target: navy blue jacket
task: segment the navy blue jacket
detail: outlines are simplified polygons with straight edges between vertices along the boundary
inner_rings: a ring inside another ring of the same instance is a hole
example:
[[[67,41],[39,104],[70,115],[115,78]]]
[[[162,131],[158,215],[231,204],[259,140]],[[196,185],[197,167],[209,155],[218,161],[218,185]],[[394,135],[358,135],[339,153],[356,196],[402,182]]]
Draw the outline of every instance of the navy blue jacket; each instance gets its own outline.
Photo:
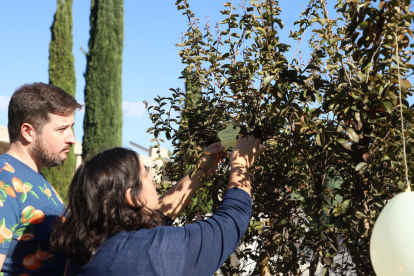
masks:
[[[251,214],[251,197],[241,189],[234,188],[227,191],[220,206],[214,215],[207,219],[181,227],[158,226],[154,228],[128,232],[125,231],[113,236],[100,245],[92,260],[84,265],[70,261],[67,275],[143,275],[147,276],[154,275],[165,276],[186,275],[209,276],[213,275],[236,248],[247,228]]]

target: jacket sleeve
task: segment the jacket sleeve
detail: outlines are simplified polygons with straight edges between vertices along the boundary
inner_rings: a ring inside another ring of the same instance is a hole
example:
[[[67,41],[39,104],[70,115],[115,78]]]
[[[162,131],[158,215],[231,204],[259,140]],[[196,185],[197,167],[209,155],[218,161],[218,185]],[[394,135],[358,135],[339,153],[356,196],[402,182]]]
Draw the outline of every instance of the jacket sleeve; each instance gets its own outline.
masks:
[[[219,269],[224,262],[237,247],[247,228],[251,215],[251,209],[252,201],[250,196],[244,191],[240,189],[234,188],[227,191],[219,208],[209,219],[200,221],[181,227],[174,227],[173,234],[170,227],[163,227],[163,230],[171,232],[168,241],[164,240],[164,250],[158,251],[157,260],[164,263],[153,267],[157,270],[157,275],[166,275],[168,269],[182,270],[182,275],[206,275],[211,276]],[[164,260],[168,257],[168,261]]]

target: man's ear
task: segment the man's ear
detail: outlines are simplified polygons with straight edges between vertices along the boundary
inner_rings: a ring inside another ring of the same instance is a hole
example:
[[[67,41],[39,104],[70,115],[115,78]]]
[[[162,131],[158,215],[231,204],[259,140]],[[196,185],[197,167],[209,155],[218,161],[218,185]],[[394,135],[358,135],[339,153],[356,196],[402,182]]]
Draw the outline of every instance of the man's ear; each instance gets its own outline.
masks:
[[[131,206],[134,207],[135,205],[132,199],[132,188],[128,188],[125,195],[127,203]]]
[[[34,128],[31,124],[27,123],[23,123],[21,127],[21,135],[23,139],[29,143],[35,142],[34,141],[34,140],[37,134]]]

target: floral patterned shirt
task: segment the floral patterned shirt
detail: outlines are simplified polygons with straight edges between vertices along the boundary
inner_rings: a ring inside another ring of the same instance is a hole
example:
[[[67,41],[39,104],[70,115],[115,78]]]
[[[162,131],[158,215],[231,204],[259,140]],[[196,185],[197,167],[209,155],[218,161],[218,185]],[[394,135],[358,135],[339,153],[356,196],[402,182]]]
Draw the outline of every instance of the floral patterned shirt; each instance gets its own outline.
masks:
[[[62,275],[67,261],[66,256],[62,253],[52,251],[50,243],[50,238],[52,231],[52,223],[58,218],[62,216],[65,207],[61,198],[51,185],[47,181],[42,174],[37,173],[25,164],[13,157],[7,154],[0,155],[0,254],[5,254],[6,258],[1,271],[0,276],[17,275]]]

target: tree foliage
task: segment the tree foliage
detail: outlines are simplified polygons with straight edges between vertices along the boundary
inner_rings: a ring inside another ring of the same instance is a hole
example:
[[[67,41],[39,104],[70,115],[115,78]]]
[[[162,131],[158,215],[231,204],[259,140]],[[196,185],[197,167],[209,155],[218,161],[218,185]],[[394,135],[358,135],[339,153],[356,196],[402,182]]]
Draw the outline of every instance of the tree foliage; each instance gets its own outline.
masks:
[[[256,261],[252,275],[302,275],[306,269],[309,275],[315,275],[317,265],[322,263],[324,275],[344,275],[348,270],[360,275],[374,275],[369,259],[369,239],[374,223],[385,203],[397,193],[401,192],[405,186],[401,113],[405,120],[406,149],[408,154],[408,175],[412,176],[414,164],[410,154],[413,150],[412,109],[406,99],[414,91],[408,79],[413,73],[412,54],[412,24],[414,16],[408,0],[369,1],[353,0],[338,0],[335,8],[337,15],[329,17],[325,0],[311,0],[296,24],[299,28],[289,35],[306,47],[302,38],[305,31],[311,31],[312,35],[307,44],[311,52],[309,60],[302,60],[296,57],[291,62],[285,57],[291,45],[284,44],[278,33],[283,24],[280,18],[281,10],[276,0],[240,1],[239,6],[232,2],[224,3],[223,20],[215,25],[215,31],[208,24],[202,29],[187,0],[177,0],[177,8],[188,18],[189,28],[179,44],[182,61],[197,79],[200,88],[198,102],[194,108],[184,107],[185,94],[179,89],[171,89],[172,96],[155,98],[156,105],[149,108],[154,127],[148,130],[161,143],[161,133],[173,142],[175,163],[165,164],[165,173],[173,180],[177,180],[192,167],[204,147],[217,140],[216,134],[228,121],[240,127],[242,137],[252,134],[270,143],[270,148],[251,170],[254,200],[252,221],[242,242],[246,246],[237,252],[237,257]],[[217,207],[229,175],[229,165],[227,160],[215,175],[207,179],[182,220],[190,220],[198,213],[212,213]],[[244,266],[234,267],[227,261],[221,271],[227,275],[239,274]],[[175,116],[173,111],[181,112],[181,116]]]
[[[85,91],[85,115],[84,120],[83,157],[84,157],[102,150],[122,145],[122,76],[123,30],[124,26],[123,19],[123,0],[93,0],[91,1],[89,52],[87,54],[87,65],[85,77],[86,82]]]
[[[49,47],[49,83],[56,86],[60,87],[69,94],[75,97],[76,80],[75,73],[73,52],[72,54],[73,43],[72,26],[73,28],[72,10],[73,0],[57,0],[57,9],[54,17],[54,21],[51,27],[52,37]],[[68,189],[75,170],[76,160],[72,147],[64,164],[51,168],[43,168],[42,172],[48,180],[65,199],[66,197]]]

